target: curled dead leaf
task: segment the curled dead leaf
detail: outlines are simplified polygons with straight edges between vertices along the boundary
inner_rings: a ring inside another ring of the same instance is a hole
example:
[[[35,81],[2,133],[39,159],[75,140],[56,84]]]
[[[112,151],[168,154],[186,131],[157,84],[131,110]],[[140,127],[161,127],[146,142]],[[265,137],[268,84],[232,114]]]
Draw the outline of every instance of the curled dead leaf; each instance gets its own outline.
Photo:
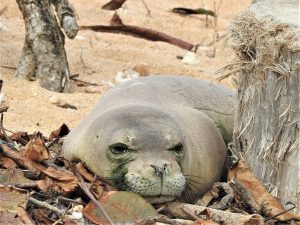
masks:
[[[17,168],[17,164],[11,159],[7,157],[2,156],[4,157],[0,157],[0,165],[3,167],[7,169],[13,169]]]
[[[150,66],[147,64],[141,63],[143,64],[138,64],[133,67],[132,70],[133,70],[139,73],[141,77],[142,76],[147,76],[151,75],[151,73]]]
[[[236,165],[233,166],[228,172],[228,181],[234,180],[235,178],[237,182],[251,194],[256,202],[261,208],[261,212],[267,216],[270,217],[274,216],[283,211],[284,209],[281,203],[268,192],[267,190],[251,172],[242,160],[239,160]],[[296,220],[300,221],[300,216],[292,213],[287,212],[274,218],[280,221]]]
[[[51,225],[56,221],[53,221],[49,219],[47,211],[44,209],[34,209],[32,212],[33,218],[34,216],[36,223],[37,221],[37,224]]]
[[[68,193],[73,191],[77,188],[78,184],[78,180],[77,178],[72,172],[62,168],[48,167],[47,168],[39,163],[27,157],[5,145],[1,144],[3,145],[0,145],[4,154],[9,157],[15,159],[18,163],[20,165],[31,170],[40,172],[52,179],[53,179],[57,186],[61,188],[64,191]],[[42,187],[45,187],[45,183],[44,186]]]
[[[49,151],[44,144],[44,143],[39,133],[36,134],[38,135],[27,143],[23,152],[23,155],[27,158],[31,159],[37,162],[41,162],[45,160],[48,160],[50,157]]]
[[[27,212],[26,212],[24,208],[20,207],[18,209],[18,213],[17,213],[20,219],[24,224],[29,225],[35,225],[35,224],[29,216]]]
[[[32,171],[37,171],[31,164],[30,162],[31,160],[25,157],[18,151],[12,148],[12,147],[5,144],[0,144],[0,148],[5,156],[6,156],[14,160],[19,166],[24,167]]]
[[[50,191],[48,190],[54,191],[60,193],[64,192],[65,194],[68,193],[72,192],[78,187],[77,180],[72,180],[64,181],[56,180],[52,178],[48,177],[45,177],[45,179],[37,181],[37,185],[41,190],[46,191]]]
[[[56,138],[60,138],[67,135],[70,131],[67,125],[66,124],[62,124],[59,129],[56,130],[51,132],[49,136],[48,140],[51,141]]]
[[[36,181],[37,185],[39,189],[45,192],[48,190],[53,188],[54,184],[52,179],[48,177],[45,177],[45,179]]]
[[[199,219],[195,221],[194,225],[219,225],[219,223],[217,223],[211,220],[205,220]]]
[[[28,143],[30,139],[30,137],[27,132],[20,131],[16,131],[18,132],[13,133],[10,137],[12,140],[20,144],[25,145],[27,144],[25,143]]]
[[[83,162],[80,162],[76,164],[76,168],[83,178],[90,182],[92,182],[94,180],[94,176],[90,173],[87,170],[82,163]]]
[[[73,192],[78,186],[78,181],[75,175],[71,172],[67,170],[58,170],[57,168],[51,167],[46,168],[41,165],[36,163],[34,166],[44,174],[48,176],[47,184],[49,188],[53,188],[54,190],[62,192],[60,191],[68,192],[66,193]],[[45,183],[42,184],[40,183],[37,184],[43,186],[45,189]]]

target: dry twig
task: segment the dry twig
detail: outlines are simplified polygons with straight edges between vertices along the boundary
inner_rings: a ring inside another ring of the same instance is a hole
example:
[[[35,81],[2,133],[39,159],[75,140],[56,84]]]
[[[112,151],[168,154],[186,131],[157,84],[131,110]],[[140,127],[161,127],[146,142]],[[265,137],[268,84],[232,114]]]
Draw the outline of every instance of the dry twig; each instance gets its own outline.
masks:
[[[11,66],[7,66],[1,65],[0,67],[3,68],[7,69],[16,70],[18,68]]]
[[[51,205],[46,202],[43,202],[38,200],[31,197],[30,196],[28,200],[34,204],[40,207],[46,208],[58,214],[59,215],[65,214],[64,213],[64,211],[63,210],[59,210],[59,209]]]
[[[3,134],[5,138],[9,143],[14,144],[14,143],[11,139],[7,134],[3,126],[3,113],[1,114],[0,123],[0,130]]]
[[[168,43],[186,50],[190,50],[195,46],[192,44],[177,38],[171,36],[167,34],[150,29],[145,28],[131,25],[125,25],[117,14],[114,14],[114,15],[111,21],[111,26],[105,25],[83,26],[79,27],[83,30],[92,30],[97,32],[118,33],[129,35],[136,37],[142,38],[147,40],[156,41],[160,41]]]
[[[173,219],[168,218],[167,216],[159,215],[153,218],[150,218],[146,220],[140,222],[135,225],[146,225],[155,224],[156,222],[165,223],[163,224],[179,225],[183,225],[183,223],[181,223]]]
[[[144,0],[141,0],[147,12],[147,16],[149,17],[153,17],[151,15],[151,12],[149,8]]]
[[[8,112],[6,111],[10,108],[7,106],[0,106],[0,113]]]
[[[94,196],[89,189],[88,186],[83,179],[81,175],[77,170],[75,166],[71,163],[69,162],[71,168],[73,172],[78,179],[80,183],[81,184],[79,184],[81,188],[91,200],[92,201],[93,201],[95,205],[99,208],[102,213],[104,217],[110,225],[112,225],[114,224],[112,220],[105,210],[101,204]]]

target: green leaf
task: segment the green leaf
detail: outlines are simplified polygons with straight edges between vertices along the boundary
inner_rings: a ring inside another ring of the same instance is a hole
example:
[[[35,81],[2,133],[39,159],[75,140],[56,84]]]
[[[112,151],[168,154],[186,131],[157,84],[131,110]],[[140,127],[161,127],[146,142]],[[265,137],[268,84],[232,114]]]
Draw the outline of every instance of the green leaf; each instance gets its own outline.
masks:
[[[100,201],[103,207],[107,213],[114,223],[119,224],[133,224],[158,215],[157,211],[153,207],[153,206],[140,196],[135,193],[131,192],[115,191],[110,191],[106,196],[102,197]],[[99,209],[91,200],[85,208],[83,212],[84,216],[94,223],[99,224],[107,224],[107,222]]]

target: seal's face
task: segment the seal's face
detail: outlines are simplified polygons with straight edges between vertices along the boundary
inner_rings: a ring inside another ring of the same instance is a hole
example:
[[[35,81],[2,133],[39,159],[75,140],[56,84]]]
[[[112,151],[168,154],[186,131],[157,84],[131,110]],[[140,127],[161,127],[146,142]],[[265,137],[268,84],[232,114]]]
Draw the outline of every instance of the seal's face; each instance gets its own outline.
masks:
[[[109,120],[101,120],[102,126],[106,128],[99,135],[97,143],[98,147],[105,151],[105,157],[109,162],[109,170],[102,176],[113,183],[118,189],[134,192],[149,198],[149,200],[156,203],[174,199],[176,196],[180,196],[185,188],[185,178],[182,173],[181,164],[185,154],[185,143],[182,133],[171,118],[161,112],[157,113],[153,110],[146,112],[147,109],[142,108],[134,111],[119,112],[109,116]]]

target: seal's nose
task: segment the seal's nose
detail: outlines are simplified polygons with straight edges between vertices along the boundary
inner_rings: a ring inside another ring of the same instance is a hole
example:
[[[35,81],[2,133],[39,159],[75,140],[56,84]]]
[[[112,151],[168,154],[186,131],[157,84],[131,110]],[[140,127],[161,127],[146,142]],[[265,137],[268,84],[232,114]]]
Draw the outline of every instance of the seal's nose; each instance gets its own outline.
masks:
[[[154,167],[154,175],[161,178],[168,173],[168,168],[167,170],[168,165],[166,164],[164,164],[164,165],[160,167],[155,165],[150,165],[153,169]]]

